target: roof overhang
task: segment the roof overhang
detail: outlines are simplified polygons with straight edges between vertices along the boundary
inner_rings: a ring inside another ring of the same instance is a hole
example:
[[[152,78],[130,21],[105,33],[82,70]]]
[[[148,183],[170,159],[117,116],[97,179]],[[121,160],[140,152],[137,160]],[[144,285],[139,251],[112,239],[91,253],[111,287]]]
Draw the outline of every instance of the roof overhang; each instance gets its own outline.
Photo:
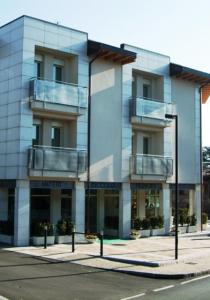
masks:
[[[172,63],[170,63],[170,76],[189,81],[194,82],[200,85],[202,93],[202,103],[205,103],[210,95],[210,74],[205,72],[203,72],[193,69],[187,67]]]
[[[136,59],[136,53],[131,51],[125,50],[124,49],[105,44],[98,42],[90,40],[88,40],[87,50],[87,54],[88,56],[97,55],[101,58],[107,60],[112,61],[116,63],[118,63],[122,65],[134,62]]]

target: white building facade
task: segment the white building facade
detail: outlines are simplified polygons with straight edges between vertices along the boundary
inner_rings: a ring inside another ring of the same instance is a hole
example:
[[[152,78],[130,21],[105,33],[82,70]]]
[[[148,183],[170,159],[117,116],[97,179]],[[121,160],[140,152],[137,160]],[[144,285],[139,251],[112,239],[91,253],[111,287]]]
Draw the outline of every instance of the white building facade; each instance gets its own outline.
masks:
[[[171,64],[168,56],[124,44],[119,48],[88,40],[87,33],[26,16],[22,16],[0,28],[0,226],[9,226],[14,245],[29,245],[33,224],[39,221],[47,221],[56,224],[60,219],[70,218],[75,225],[78,232],[99,232],[103,230],[105,235],[126,238],[129,234],[134,218],[142,219],[154,216],[163,216],[165,232],[169,234],[174,194],[174,123],[164,117],[166,113],[177,113],[179,118],[179,176],[180,202],[189,209],[191,214],[196,213],[199,229],[201,216],[200,197],[200,98],[199,89],[202,81],[208,79],[208,74]]]

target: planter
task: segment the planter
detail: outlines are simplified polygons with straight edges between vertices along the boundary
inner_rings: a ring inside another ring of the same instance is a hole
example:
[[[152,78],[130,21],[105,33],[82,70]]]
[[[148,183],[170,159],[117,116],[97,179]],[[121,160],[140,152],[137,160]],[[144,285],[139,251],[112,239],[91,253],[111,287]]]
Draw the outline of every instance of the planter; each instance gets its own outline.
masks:
[[[71,243],[72,241],[72,236],[66,235],[60,235],[55,237],[55,242],[58,244],[62,244]]]
[[[152,229],[151,232],[151,236],[161,236],[165,235],[165,228],[158,228],[156,229]]]
[[[207,230],[207,223],[203,224],[202,225],[203,230]]]
[[[178,229],[179,233],[182,234],[186,233],[187,231],[187,225],[185,226],[179,226]]]
[[[1,243],[5,243],[11,245],[13,244],[13,236],[2,234],[0,234],[0,241]]]
[[[134,235],[130,234],[130,238],[131,240],[135,240],[139,238],[140,238],[140,234],[138,235]]]
[[[86,237],[87,243],[92,244],[96,242],[97,241],[97,237],[96,239],[87,239]]]
[[[151,230],[149,229],[145,229],[147,230],[140,230],[140,233],[141,237],[149,237],[151,234]]]
[[[44,244],[44,238],[43,236],[37,237],[33,236],[32,239],[33,245],[36,246],[43,246]],[[55,236],[47,236],[47,245],[51,245],[55,243]]]
[[[187,226],[187,233],[190,233],[197,232],[197,226],[196,225],[194,226]]]

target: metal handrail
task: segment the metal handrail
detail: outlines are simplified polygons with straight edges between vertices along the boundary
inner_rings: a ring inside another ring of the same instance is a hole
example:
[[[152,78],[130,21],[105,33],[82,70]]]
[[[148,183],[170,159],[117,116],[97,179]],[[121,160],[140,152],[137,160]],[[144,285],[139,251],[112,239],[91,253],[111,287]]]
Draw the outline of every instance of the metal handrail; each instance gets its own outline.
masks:
[[[78,85],[80,84],[70,83],[68,82],[55,80],[51,79],[47,79],[42,77],[38,78],[37,77],[33,77],[29,80],[33,81],[36,80],[47,81],[61,84],[68,85],[72,86],[79,87],[87,89],[87,88],[86,86]]]

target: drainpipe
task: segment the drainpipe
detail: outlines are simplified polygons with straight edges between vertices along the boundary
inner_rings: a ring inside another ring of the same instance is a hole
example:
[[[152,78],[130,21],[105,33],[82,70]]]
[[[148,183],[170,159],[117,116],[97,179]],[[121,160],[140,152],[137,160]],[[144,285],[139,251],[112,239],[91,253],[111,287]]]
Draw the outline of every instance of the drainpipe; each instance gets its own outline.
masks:
[[[210,84],[210,81],[207,82],[199,87],[200,101],[200,183],[201,187],[200,188],[201,206],[201,232],[203,229],[202,219],[203,207],[203,163],[202,146],[202,88],[203,88],[209,84]]]
[[[88,95],[88,128],[87,147],[87,195],[88,199],[87,210],[87,218],[88,216],[87,223],[87,232],[89,232],[89,224],[90,226],[89,217],[90,219],[89,213],[89,209],[90,191],[90,148],[91,130],[91,82],[92,66],[93,62],[99,57],[102,51],[102,49],[100,48],[96,55],[89,61],[89,70],[88,74],[89,76]]]

